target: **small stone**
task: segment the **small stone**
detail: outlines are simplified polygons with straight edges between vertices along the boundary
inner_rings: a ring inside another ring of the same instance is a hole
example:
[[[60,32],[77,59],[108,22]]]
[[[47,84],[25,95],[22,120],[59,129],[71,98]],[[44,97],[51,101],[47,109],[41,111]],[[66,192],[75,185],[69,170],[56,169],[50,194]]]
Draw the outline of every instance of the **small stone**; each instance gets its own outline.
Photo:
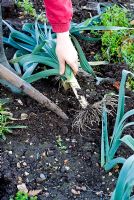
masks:
[[[42,173],[41,172],[40,177],[42,180],[46,180],[46,176]]]
[[[21,168],[21,166],[19,162],[17,164],[17,168]]]
[[[99,165],[100,164],[96,163],[96,166],[99,167]]]
[[[72,143],[77,143],[76,139],[72,139]]]
[[[103,191],[100,191],[96,192],[97,197],[98,196],[101,196],[103,193]]]
[[[42,155],[44,157],[46,157],[46,152],[43,152]]]
[[[28,176],[30,174],[28,172],[24,172],[25,176]]]
[[[18,183],[22,183],[22,179],[19,175],[18,179]]]
[[[61,172],[64,173],[65,173],[69,171],[70,169],[70,167],[64,165],[63,167],[62,165]]]
[[[80,195],[80,191],[76,191],[75,189],[71,189],[71,193],[75,195]]]
[[[91,51],[90,53],[91,55],[95,55],[95,52]]]
[[[25,156],[22,156],[23,159],[25,159]]]
[[[11,151],[8,152],[11,156],[13,152]]]
[[[23,166],[27,166],[27,163],[25,162],[23,162]]]
[[[29,116],[25,113],[21,113],[21,120],[26,120],[28,117]]]
[[[65,168],[68,172],[70,169],[70,167],[69,166],[65,166]]]
[[[113,173],[109,172],[109,176],[112,176],[112,174]]]
[[[21,183],[23,184],[17,185],[18,190],[25,193],[28,193],[28,190],[25,183]]]
[[[83,186],[80,188],[84,191],[88,190],[87,189],[85,186]]]
[[[26,178],[26,182],[29,183],[30,182],[28,178]]]
[[[23,106],[23,102],[19,99],[16,99],[19,104]]]
[[[68,160],[66,160],[68,159],[64,160],[64,165],[67,165],[68,164]]]
[[[119,172],[119,170],[117,169],[115,169],[115,172]]]

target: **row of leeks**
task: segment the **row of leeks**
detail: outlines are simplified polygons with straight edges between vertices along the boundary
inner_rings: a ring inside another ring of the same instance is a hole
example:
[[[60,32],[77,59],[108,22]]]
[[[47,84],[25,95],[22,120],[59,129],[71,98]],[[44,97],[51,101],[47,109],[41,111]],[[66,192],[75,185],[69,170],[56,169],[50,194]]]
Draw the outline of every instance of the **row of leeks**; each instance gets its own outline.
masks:
[[[123,142],[127,146],[134,151],[134,139],[131,135],[127,135],[121,136],[123,135],[123,131],[127,128],[134,125],[134,122],[127,122],[127,121],[130,117],[134,115],[134,109],[133,109],[129,111],[125,112],[125,87],[128,74],[129,76],[130,74],[133,78],[134,77],[134,73],[132,73],[129,71],[123,70],[122,75],[122,77],[120,85],[118,101],[118,105],[117,110],[115,123],[113,132],[111,137],[109,137],[108,126],[107,109],[105,104],[104,102],[102,121],[102,130],[101,149],[101,166],[104,167],[105,170],[109,170],[111,169],[118,164],[121,163],[123,164],[125,162],[125,158],[121,157],[119,157],[115,158],[115,153],[116,155],[117,151]]]
[[[4,43],[8,44],[12,46],[17,49],[17,50],[11,62],[13,63],[16,74],[20,76],[23,79],[30,83],[37,81],[43,78],[47,78],[50,76],[60,76],[61,79],[69,83],[81,105],[85,109],[88,105],[88,103],[83,95],[78,95],[78,90],[81,90],[77,80],[74,75],[70,67],[66,65],[66,69],[64,75],[62,76],[59,75],[59,63],[55,52],[56,44],[56,34],[52,32],[51,27],[45,24],[40,24],[36,19],[35,24],[29,23],[24,24],[22,28],[22,32],[18,31],[13,28],[5,21],[3,21],[5,25],[7,25],[11,32],[8,38],[3,38]],[[81,33],[81,31],[88,30],[113,30],[126,29],[126,27],[112,27],[94,26],[93,24],[99,19],[99,15],[79,24],[73,24],[70,31],[72,35],[77,35]],[[90,74],[95,78],[98,83],[103,79],[97,77],[92,68],[89,64],[82,50],[80,45],[74,36],[71,36],[78,53],[80,62],[80,65],[83,70]],[[99,40],[101,38],[89,38],[93,41]],[[42,63],[44,67],[40,67]]]
[[[132,195],[133,191],[134,183],[134,155],[133,155],[129,157],[125,162],[122,168],[117,181],[116,187],[113,193],[112,192],[112,196],[110,200],[134,200],[134,196]]]

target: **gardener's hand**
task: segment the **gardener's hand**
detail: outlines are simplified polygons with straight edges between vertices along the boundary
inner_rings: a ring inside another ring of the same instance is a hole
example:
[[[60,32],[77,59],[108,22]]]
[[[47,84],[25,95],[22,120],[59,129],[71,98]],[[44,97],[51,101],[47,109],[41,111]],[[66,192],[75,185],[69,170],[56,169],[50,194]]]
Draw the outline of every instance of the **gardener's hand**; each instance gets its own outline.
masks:
[[[74,46],[73,45],[69,36],[69,32],[65,32],[63,33],[57,33],[57,40],[56,53],[59,61],[60,67],[60,74],[63,75],[65,71],[65,67],[67,63],[72,69],[75,75],[77,74],[78,70],[78,58],[77,51],[76,51]]]

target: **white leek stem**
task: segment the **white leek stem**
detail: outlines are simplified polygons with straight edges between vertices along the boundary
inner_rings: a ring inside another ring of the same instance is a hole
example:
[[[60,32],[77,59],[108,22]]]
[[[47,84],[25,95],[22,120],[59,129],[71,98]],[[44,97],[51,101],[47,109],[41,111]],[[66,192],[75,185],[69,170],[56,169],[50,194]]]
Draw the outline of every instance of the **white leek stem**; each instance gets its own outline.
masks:
[[[88,104],[87,100],[86,99],[83,95],[79,95],[78,92],[80,89],[81,91],[81,88],[78,82],[73,73],[72,72],[71,79],[70,77],[67,81],[70,85],[75,95],[83,109],[87,108]]]

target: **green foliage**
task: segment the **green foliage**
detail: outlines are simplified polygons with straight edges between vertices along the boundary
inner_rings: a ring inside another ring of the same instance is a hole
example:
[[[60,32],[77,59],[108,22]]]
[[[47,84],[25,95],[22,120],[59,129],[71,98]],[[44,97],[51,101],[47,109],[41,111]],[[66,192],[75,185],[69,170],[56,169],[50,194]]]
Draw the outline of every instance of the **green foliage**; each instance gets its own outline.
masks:
[[[133,200],[134,198],[134,196],[131,196],[133,190],[134,184],[134,155],[133,155],[129,157],[125,162],[123,166],[119,175],[119,177],[117,181],[116,187],[113,193],[112,194],[111,200],[131,200],[129,199]]]
[[[126,88],[130,89],[130,90],[134,91],[134,78],[130,77],[129,76],[127,83],[126,84]]]
[[[23,9],[25,14],[31,15],[31,16],[35,17],[36,15],[36,11],[33,6],[33,3],[29,0],[18,0],[17,2],[17,6]]]
[[[129,21],[127,17],[127,10],[123,8],[118,6],[119,5],[115,5],[111,7],[108,7],[106,11],[107,12],[102,13],[101,18],[101,23],[105,26],[113,26],[128,27],[129,25]]]
[[[7,111],[3,106],[4,105],[0,104],[0,139],[4,139],[4,140],[6,139],[5,135],[8,133],[12,133],[12,129],[19,128],[26,128],[26,126],[21,126],[17,125],[15,126],[11,125],[12,121],[12,113]]]
[[[103,33],[101,38],[102,42],[102,52],[103,58],[109,61],[121,61],[121,45],[124,39],[131,31],[127,30],[122,30],[114,31],[110,30],[112,31],[106,31]],[[108,8],[101,16],[101,22],[103,26],[111,26],[130,27],[129,21],[127,17],[127,11],[124,9],[116,5],[113,6]]]
[[[30,196],[26,193],[19,191],[18,191],[15,196],[14,198],[10,198],[10,200],[37,200],[37,197],[36,196],[32,197],[28,197]]]
[[[102,122],[102,130],[101,149],[101,166],[105,168],[105,170],[109,170],[117,164],[120,163],[124,163],[125,159],[121,157],[115,158],[114,158],[117,151],[122,143],[124,143],[133,150],[134,150],[134,140],[130,135],[126,135],[122,137],[123,131],[130,126],[134,125],[134,122],[128,122],[127,124],[127,120],[130,116],[134,115],[134,109],[131,110],[125,113],[125,87],[126,81],[128,74],[132,75],[134,78],[134,74],[128,71],[124,70],[123,69],[122,76],[122,77],[120,85],[118,101],[118,105],[115,123],[114,128],[112,135],[112,137],[109,137],[108,128],[107,110],[105,104],[104,102],[104,104]]]
[[[66,150],[67,148],[64,144],[62,139],[61,138],[60,134],[57,138],[56,142],[58,147],[59,147],[60,150]]]
[[[122,42],[122,38],[125,34],[125,31],[120,31],[120,33],[116,31],[107,31],[103,34],[102,39],[102,49],[101,47],[103,58],[109,61],[113,61],[116,62],[121,61],[121,55],[120,50]]]
[[[32,2],[29,0],[17,0],[16,2],[17,6],[23,10],[24,14],[29,15],[35,18],[39,18],[37,19],[43,22],[46,22],[46,17],[44,13],[42,11],[42,13],[38,15],[34,7]]]
[[[123,44],[121,49],[122,53],[122,55],[124,59],[129,66],[129,69],[133,70],[131,71],[134,72],[134,40],[128,39],[130,40],[126,40]]]
[[[22,32],[20,32],[12,28],[8,23],[4,21],[4,22],[9,28],[11,32],[9,38],[4,38],[4,42],[11,45],[17,49],[19,49],[18,50],[14,56],[14,58],[12,61],[13,65],[14,63],[14,68],[17,74],[28,82],[31,83],[43,78],[47,78],[50,76],[59,75],[59,64],[58,59],[55,52],[56,44],[56,35],[52,32],[51,27],[50,27],[45,24],[40,24],[36,19],[35,24],[29,23],[23,25]],[[79,55],[83,69],[87,71],[95,77],[95,73],[94,73],[92,68],[91,67],[88,63],[80,46],[77,40],[73,37],[74,42],[79,54]],[[67,79],[71,78],[72,74],[72,69],[68,66],[67,65],[66,70],[64,76],[60,77],[63,79]],[[41,64],[45,65],[45,67],[40,67],[40,63]],[[38,66],[38,73],[36,70]]]

